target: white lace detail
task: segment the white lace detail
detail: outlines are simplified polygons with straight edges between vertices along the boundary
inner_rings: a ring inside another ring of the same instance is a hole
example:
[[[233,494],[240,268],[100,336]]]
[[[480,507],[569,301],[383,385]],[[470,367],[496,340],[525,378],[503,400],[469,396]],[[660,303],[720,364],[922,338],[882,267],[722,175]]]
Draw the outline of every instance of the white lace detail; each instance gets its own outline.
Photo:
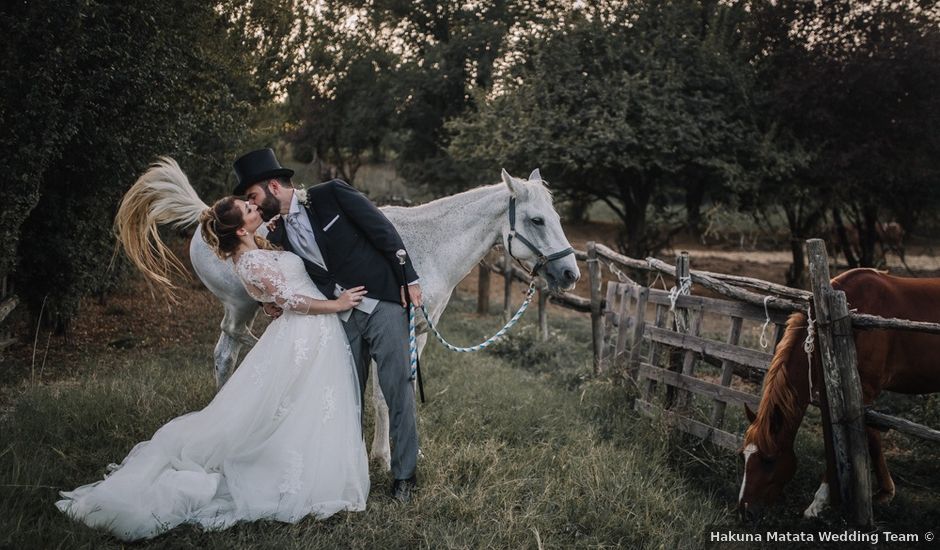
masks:
[[[303,471],[303,461],[301,455],[295,451],[290,451],[288,465],[284,473],[282,482],[279,487],[280,494],[295,494],[302,489],[303,485],[301,478]]]
[[[301,259],[288,252],[258,249],[244,252],[239,258],[235,266],[237,273],[250,296],[254,299],[263,302],[273,302],[286,310],[306,313],[314,300],[322,296],[309,281],[306,277]],[[288,281],[288,273],[298,272],[297,268],[289,271],[287,267],[290,262],[297,264],[292,267],[299,267],[300,280]],[[299,281],[304,280],[308,281],[306,285]]]
[[[268,364],[264,362],[257,362],[253,367],[251,377],[252,381],[255,386],[259,387],[263,384],[265,376],[264,376],[268,368]]]
[[[287,323],[280,323],[276,330],[274,338],[276,342],[283,342],[284,339],[287,332]]]
[[[329,330],[326,317],[324,316],[320,316],[320,330],[320,337],[318,343],[318,348],[323,349],[332,340],[333,336],[333,331]]]
[[[294,364],[296,368],[300,368],[307,362],[309,351],[308,338],[297,338],[294,343]]]
[[[333,418],[335,414],[336,404],[334,393],[334,389],[331,385],[324,388],[324,395],[323,414],[321,422],[324,424]]]
[[[279,405],[273,417],[273,421],[279,421],[287,415],[290,411],[292,403],[289,399],[285,398]]]

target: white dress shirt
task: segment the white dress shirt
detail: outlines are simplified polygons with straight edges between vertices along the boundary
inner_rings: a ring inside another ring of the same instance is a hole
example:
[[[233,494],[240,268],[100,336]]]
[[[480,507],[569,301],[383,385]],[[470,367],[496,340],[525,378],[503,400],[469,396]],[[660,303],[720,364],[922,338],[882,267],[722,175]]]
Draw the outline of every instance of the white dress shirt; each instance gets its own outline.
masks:
[[[301,206],[295,192],[292,197],[289,211],[285,217],[288,238],[296,254],[321,267],[327,269],[320,249],[315,238],[311,223],[315,223],[306,213],[306,209]],[[367,314],[371,314],[378,304],[378,300],[364,296],[360,303],[354,307]],[[340,319],[345,322],[349,319],[352,309],[338,313]],[[334,291],[334,297],[338,297],[345,289],[337,284]]]

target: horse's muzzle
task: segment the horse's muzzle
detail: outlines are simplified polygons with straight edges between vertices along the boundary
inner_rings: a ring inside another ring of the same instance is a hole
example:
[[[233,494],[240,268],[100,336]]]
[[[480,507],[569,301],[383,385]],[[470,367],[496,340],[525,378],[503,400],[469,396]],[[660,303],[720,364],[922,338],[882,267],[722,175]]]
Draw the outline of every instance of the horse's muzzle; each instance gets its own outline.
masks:
[[[567,291],[572,289],[580,278],[580,274],[578,270],[567,267],[555,267],[550,264],[543,269],[542,274],[553,291]]]

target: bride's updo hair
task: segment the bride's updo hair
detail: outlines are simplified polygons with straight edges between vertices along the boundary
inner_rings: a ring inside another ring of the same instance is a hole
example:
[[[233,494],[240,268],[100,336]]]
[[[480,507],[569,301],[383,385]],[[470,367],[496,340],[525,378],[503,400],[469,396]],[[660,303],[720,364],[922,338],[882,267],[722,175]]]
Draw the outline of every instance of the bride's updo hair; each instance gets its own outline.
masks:
[[[218,200],[209,208],[203,211],[200,217],[200,223],[204,240],[216,253],[221,259],[226,259],[234,254],[241,241],[236,232],[243,224],[243,216],[241,210],[236,207],[235,197],[229,196]]]
[[[199,220],[204,240],[216,253],[223,260],[227,259],[234,255],[241,241],[236,231],[243,226],[244,222],[242,209],[238,208],[233,195],[218,200],[209,208],[203,211]],[[270,249],[275,249],[268,241],[256,235],[255,241],[259,248]]]

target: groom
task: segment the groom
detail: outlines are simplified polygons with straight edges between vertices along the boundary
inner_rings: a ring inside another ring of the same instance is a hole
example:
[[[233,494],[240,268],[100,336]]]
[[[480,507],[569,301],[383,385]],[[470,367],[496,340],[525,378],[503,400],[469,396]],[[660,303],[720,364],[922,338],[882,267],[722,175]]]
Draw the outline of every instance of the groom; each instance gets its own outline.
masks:
[[[365,196],[343,181],[336,179],[308,188],[304,201],[290,184],[293,171],[280,165],[272,149],[260,149],[245,154],[236,160],[233,167],[237,180],[234,195],[244,195],[249,203],[257,205],[265,222],[280,215],[267,237],[269,241],[301,257],[311,278],[326,297],[338,296],[345,289],[363,285],[368,294],[356,308],[340,314],[351,348],[359,379],[361,396],[364,391],[371,358],[377,362],[379,383],[388,405],[392,446],[391,467],[394,480],[392,496],[403,503],[409,501],[416,485],[416,465],[418,448],[414,388],[410,380],[407,312],[403,307],[405,282],[413,303],[418,306],[422,303],[421,288],[410,258],[406,256],[406,281],[402,281],[402,270],[395,253],[405,247],[393,225]]]

